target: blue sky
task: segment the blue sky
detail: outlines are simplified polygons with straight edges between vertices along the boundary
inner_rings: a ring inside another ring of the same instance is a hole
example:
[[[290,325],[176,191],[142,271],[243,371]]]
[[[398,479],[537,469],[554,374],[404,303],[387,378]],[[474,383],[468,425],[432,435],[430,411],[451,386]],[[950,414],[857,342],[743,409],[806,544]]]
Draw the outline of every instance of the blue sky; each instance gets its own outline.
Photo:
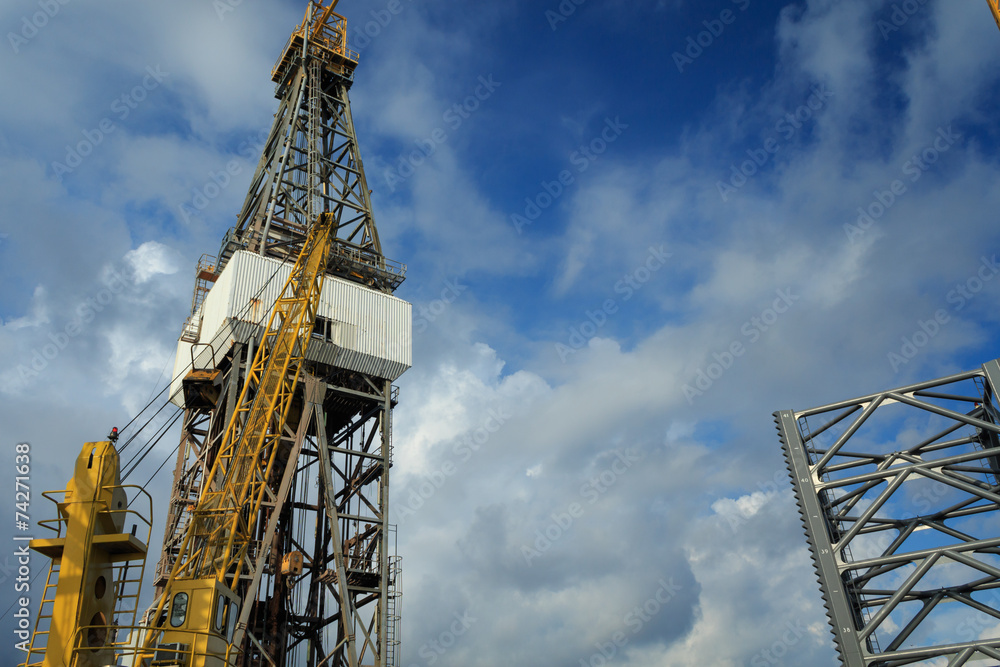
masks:
[[[1000,204],[997,108],[1000,34],[982,0],[897,3],[915,11],[901,14],[883,0],[709,0],[412,2],[342,0],[361,60],[350,98],[386,256],[408,264],[408,278],[397,294],[415,305],[414,367],[399,380],[393,497],[404,569],[404,665],[592,664],[619,631],[615,665],[833,665],[835,657],[770,415],[972,368],[996,357],[1000,285],[989,267],[1000,246],[994,214]],[[202,253],[214,254],[238,211],[275,109],[270,68],[305,8],[299,1],[178,0],[172,3],[9,0],[0,7],[0,74],[6,91],[0,109],[0,432],[6,443],[32,442],[36,488],[62,488],[79,447],[129,419],[168,378],[179,328],[189,312],[195,262]],[[444,652],[429,645],[466,612],[477,620]],[[415,510],[411,498],[449,462],[458,469]],[[912,357],[899,361],[907,341],[935,318],[941,326]],[[660,593],[655,615],[629,615]],[[547,529],[560,535],[544,552],[535,543]],[[168,436],[157,451],[163,461],[177,441]],[[151,491],[166,495],[168,475],[159,476]]]

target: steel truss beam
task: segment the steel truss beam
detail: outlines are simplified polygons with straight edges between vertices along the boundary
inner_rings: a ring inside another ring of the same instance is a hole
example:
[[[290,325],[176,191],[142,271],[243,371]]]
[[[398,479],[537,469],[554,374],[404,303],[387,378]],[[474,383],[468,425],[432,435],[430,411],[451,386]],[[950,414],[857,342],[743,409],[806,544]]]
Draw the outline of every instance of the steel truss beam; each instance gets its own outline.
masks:
[[[245,664],[367,665],[388,665],[386,624],[389,585],[388,512],[388,443],[393,395],[390,383],[336,370],[325,382],[313,376],[306,376],[304,409],[289,456],[262,539],[265,548],[260,552],[246,596],[258,602],[252,610],[247,606],[239,625],[252,635]],[[305,568],[298,574],[281,573],[282,555],[297,551],[304,555]],[[365,397],[343,401],[337,389],[369,387]]]
[[[1000,659],[1000,418],[996,392],[1000,386],[1000,359],[976,370],[808,410],[775,412],[775,418],[837,648],[845,667],[894,667],[947,659],[949,666],[961,666],[973,660]]]

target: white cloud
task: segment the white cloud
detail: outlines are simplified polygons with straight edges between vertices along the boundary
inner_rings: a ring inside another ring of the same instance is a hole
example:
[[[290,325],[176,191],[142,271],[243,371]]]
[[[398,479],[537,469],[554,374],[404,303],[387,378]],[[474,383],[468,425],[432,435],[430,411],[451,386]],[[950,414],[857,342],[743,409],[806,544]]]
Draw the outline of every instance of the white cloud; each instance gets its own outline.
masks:
[[[146,282],[156,275],[172,275],[178,271],[177,262],[177,253],[168,247],[155,241],[149,241],[126,253],[124,259],[130,266],[135,275],[136,282],[141,284]]]

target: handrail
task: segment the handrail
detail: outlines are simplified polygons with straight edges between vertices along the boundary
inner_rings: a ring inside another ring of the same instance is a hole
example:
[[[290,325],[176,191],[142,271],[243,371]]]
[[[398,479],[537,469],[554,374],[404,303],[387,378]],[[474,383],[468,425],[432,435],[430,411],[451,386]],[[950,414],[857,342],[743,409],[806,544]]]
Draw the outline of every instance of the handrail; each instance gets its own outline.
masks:
[[[139,491],[129,499],[126,491],[126,506],[121,509],[107,509],[107,514],[134,514],[149,530],[147,534],[147,542],[152,526],[151,518],[153,501],[151,495],[141,486],[130,484],[123,485],[107,485],[102,488],[109,489],[134,489]],[[36,523],[40,526],[57,533],[57,537],[63,537],[62,526],[68,523],[69,517],[58,516],[57,518],[41,520]],[[41,492],[41,495],[57,505],[65,503],[65,494],[67,489]],[[139,499],[140,494],[146,497],[148,507],[145,514],[138,509],[134,509],[134,503]],[[53,496],[60,493],[64,494],[63,499],[59,500]],[[48,524],[59,524],[58,529]]]
[[[197,371],[194,349],[197,347],[202,346],[208,346],[211,353],[211,360],[209,368],[214,368],[216,356],[213,344],[211,343],[199,343],[193,342],[189,349],[191,358],[191,363],[190,367],[193,371]]]
[[[296,40],[307,40],[310,49],[315,48],[334,56],[339,56],[356,66],[360,58],[359,53],[348,48],[348,40],[346,28],[346,18],[333,12],[331,7],[324,11],[321,3],[315,2],[316,7],[310,6],[302,23],[298,25],[284,45],[271,71],[273,81],[288,58],[290,62],[289,53],[296,49]]]
[[[242,654],[242,650],[226,641],[225,637],[212,632],[170,628],[171,635],[185,635],[191,638],[184,644],[176,643],[165,646],[143,649],[141,642],[142,635],[149,631],[160,631],[162,627],[146,625],[117,625],[107,624],[82,626],[78,628],[73,650],[75,654],[97,650],[107,650],[116,652],[116,661],[129,657],[133,658],[130,664],[139,665],[149,665],[154,659],[157,651],[178,655],[185,658],[169,664],[191,665],[193,657],[212,658],[223,661],[226,665],[234,665],[237,657]],[[120,631],[127,631],[126,639],[119,641],[111,641],[96,647],[84,645],[87,635],[92,630],[105,631],[107,637],[117,636]],[[195,651],[195,640],[200,637],[219,640],[227,645],[225,651]]]

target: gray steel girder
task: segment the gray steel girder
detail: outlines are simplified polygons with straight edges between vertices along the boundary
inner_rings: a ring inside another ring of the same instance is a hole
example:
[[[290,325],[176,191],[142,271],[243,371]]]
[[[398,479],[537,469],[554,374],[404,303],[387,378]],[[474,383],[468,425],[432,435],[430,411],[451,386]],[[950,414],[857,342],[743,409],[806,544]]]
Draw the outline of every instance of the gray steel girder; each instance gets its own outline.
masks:
[[[1000,360],[993,360],[976,370],[802,411],[778,411],[774,415],[837,650],[845,667],[884,667],[910,665],[944,657],[950,666],[1000,657],[1000,431],[996,390],[1000,383]]]

